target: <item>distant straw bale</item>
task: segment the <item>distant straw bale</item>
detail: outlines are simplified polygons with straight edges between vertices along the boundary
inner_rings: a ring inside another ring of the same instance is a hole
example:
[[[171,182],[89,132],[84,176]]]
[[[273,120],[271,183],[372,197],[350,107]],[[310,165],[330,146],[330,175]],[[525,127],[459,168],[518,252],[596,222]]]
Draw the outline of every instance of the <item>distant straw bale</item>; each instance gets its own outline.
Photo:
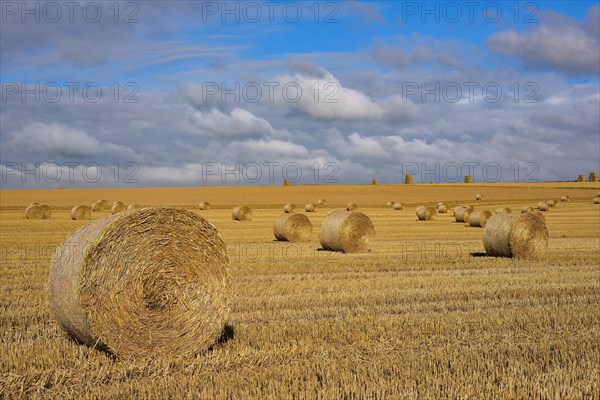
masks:
[[[242,205],[243,206],[238,206],[233,208],[232,213],[232,218],[233,220],[242,221],[252,221],[253,216],[251,210],[248,206]]]

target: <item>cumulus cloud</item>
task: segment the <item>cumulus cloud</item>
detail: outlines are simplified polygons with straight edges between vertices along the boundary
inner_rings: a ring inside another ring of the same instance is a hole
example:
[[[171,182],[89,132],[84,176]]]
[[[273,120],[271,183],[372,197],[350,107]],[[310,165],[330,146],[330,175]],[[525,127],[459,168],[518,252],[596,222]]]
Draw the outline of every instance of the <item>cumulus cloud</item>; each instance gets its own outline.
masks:
[[[535,69],[551,68],[556,69],[569,76],[600,75],[600,38],[598,34],[600,22],[600,5],[596,5],[589,10],[587,19],[583,24],[552,11],[541,14],[539,26],[524,32],[518,32],[511,30],[492,34],[487,41],[487,46],[494,51],[503,54],[516,57],[522,60],[528,68]]]
[[[446,68],[451,68],[458,69],[463,67],[465,61],[469,56],[474,57],[476,50],[473,46],[468,48],[466,44],[458,41],[437,39],[430,36],[425,36],[415,32],[409,35],[396,38],[393,45],[383,41],[378,41],[373,45],[372,54],[374,59],[383,65],[389,66],[400,69],[427,64],[441,65]]]
[[[230,138],[241,137],[288,137],[289,133],[286,130],[276,129],[265,119],[257,117],[252,113],[242,108],[237,107],[228,113],[217,109],[213,109],[206,111],[196,110],[189,108],[187,112],[188,119],[196,129],[191,132],[200,135],[205,136],[226,137]]]
[[[320,77],[298,73],[291,75],[282,75],[275,77],[274,81],[279,82],[281,89],[275,91],[278,104],[287,105],[318,120],[339,121],[370,121],[393,122],[407,121],[415,118],[416,108],[412,102],[403,100],[400,95],[378,99],[374,99],[362,91],[346,87],[331,73],[324,71],[325,75]]]
[[[27,124],[21,129],[12,133],[11,144],[25,151],[49,155],[71,157],[89,157],[105,155],[117,155],[134,157],[135,153],[129,148],[124,146],[111,143],[104,143],[84,131],[64,125],[56,123],[47,124],[45,123],[36,122]]]

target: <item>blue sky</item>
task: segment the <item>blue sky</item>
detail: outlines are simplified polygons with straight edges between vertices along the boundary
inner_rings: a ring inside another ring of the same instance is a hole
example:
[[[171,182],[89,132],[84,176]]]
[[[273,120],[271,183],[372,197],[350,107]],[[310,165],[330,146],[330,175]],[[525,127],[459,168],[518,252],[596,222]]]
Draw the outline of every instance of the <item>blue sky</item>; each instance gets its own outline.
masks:
[[[496,180],[484,166],[501,167],[501,181],[523,180],[524,175],[539,180],[574,180],[578,174],[600,169],[600,5],[590,1],[498,2],[317,2],[125,1],[121,2],[76,2],[72,20],[62,2],[3,2],[0,37],[2,95],[0,129],[2,188],[124,186],[184,186],[246,184],[280,184],[286,173],[284,165],[299,165],[302,175],[296,183],[329,183],[322,177],[335,170],[333,182],[366,183],[376,176],[382,183],[400,183],[403,174],[415,170],[415,182],[454,181],[447,172],[458,164],[462,176],[472,164],[476,182]],[[111,176],[114,167],[135,166],[135,183]],[[263,178],[251,180],[243,166],[261,165]],[[86,164],[104,173],[97,181],[85,176]],[[301,91],[302,99],[292,102],[283,87]],[[219,170],[238,169],[239,177],[213,171],[216,164]],[[55,180],[46,175],[60,167],[62,176]],[[76,168],[75,179],[67,179],[69,166]],[[37,169],[38,176],[22,174],[23,169]],[[267,178],[268,166],[277,164],[272,178]]]

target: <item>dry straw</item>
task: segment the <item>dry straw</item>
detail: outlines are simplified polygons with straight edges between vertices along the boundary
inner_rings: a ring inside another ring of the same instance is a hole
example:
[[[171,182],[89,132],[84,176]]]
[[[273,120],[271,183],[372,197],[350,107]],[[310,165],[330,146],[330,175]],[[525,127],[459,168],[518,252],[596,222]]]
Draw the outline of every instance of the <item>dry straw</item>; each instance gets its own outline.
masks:
[[[418,218],[418,220],[425,220],[427,221],[434,220],[437,215],[436,207],[430,206],[421,205],[416,208],[416,214]]]
[[[127,206],[126,210],[129,211],[140,209],[142,207],[138,204],[131,204]]]
[[[548,242],[548,231],[546,227],[545,222],[536,215],[532,213],[514,214],[507,214],[503,213],[494,215],[488,222],[485,229],[484,240],[484,245],[487,255],[501,257],[511,257],[521,259],[530,259],[535,260],[544,258],[546,254]]]
[[[50,219],[52,214],[52,211],[49,205],[45,204],[41,204],[40,207],[41,207],[43,212],[42,219]]]
[[[459,206],[454,209],[454,213],[455,221],[458,222],[462,222],[464,223],[468,221],[468,218],[474,208],[471,206]]]
[[[470,175],[466,175],[465,177],[464,175],[464,183],[472,183],[472,177]]]
[[[318,200],[316,204],[319,206],[324,206],[326,204],[326,200],[323,198],[322,198]]]
[[[499,207],[501,208],[497,208],[495,212],[498,213],[510,213],[513,211],[508,207]]]
[[[399,202],[395,202],[393,205],[393,209],[396,210],[403,210],[404,206],[403,207],[403,203]]]
[[[137,211],[108,216],[88,224],[75,231],[55,253],[49,273],[49,304],[58,322],[69,335],[81,343],[108,351],[119,357],[127,358],[164,355],[170,358],[185,355],[193,355],[205,350],[216,341],[221,334],[229,312],[230,280],[225,244],[214,226],[201,217],[185,210],[148,208]]]
[[[438,204],[437,208],[437,212],[440,213],[447,213],[447,206],[444,204]]]
[[[521,213],[534,212],[535,210],[534,208],[530,206],[526,206],[521,209]]]
[[[44,214],[44,210],[43,209],[39,203],[32,203],[26,208],[25,213],[25,218],[28,219],[43,219]]]
[[[598,173],[596,172],[590,172],[588,179],[588,182],[598,182]]]
[[[283,186],[291,186],[291,183],[289,179],[284,179],[283,184]]]
[[[393,201],[389,201],[386,203],[386,207],[394,207],[392,206],[396,203]]]
[[[378,185],[379,183],[378,179],[373,179],[372,181],[372,185]]]
[[[103,199],[96,201],[92,206],[92,211],[103,211],[107,209],[108,209],[108,204],[107,200]]]
[[[312,233],[312,225],[309,219],[306,215],[293,213],[294,214],[286,214],[284,213],[277,218],[273,227],[275,238],[280,241],[299,242],[308,241]]]
[[[477,194],[475,197],[476,202],[477,201],[479,201],[483,200],[484,196],[481,194]]]
[[[595,197],[597,198],[594,198],[593,202],[595,203],[593,204],[600,204],[600,197]]]
[[[199,210],[209,210],[210,208],[210,203],[208,202],[200,202],[198,206],[199,208]]]
[[[120,213],[126,209],[124,203],[120,201],[115,201],[117,202],[114,202],[111,208],[111,213],[114,214]]]
[[[358,208],[357,204],[353,203],[348,203],[346,206],[346,210],[349,211],[354,211],[358,209]]]
[[[232,213],[232,218],[233,220],[242,221],[251,221],[252,219],[252,212],[250,208],[246,206],[238,206],[233,208]]]
[[[404,184],[413,184],[413,176],[408,174],[406,174],[404,178]]]
[[[92,215],[92,209],[90,206],[80,205],[72,208],[71,211],[70,216],[71,214],[71,219],[76,220],[90,220]]]
[[[579,174],[581,175],[578,175],[577,182],[585,182],[586,180],[585,181],[585,176],[583,174]]]
[[[547,206],[554,207],[556,206],[556,201],[554,200],[548,200],[546,203],[549,205]]]
[[[308,212],[314,212],[316,210],[316,206],[315,203],[307,203],[305,206],[305,211]]]
[[[286,213],[290,213],[294,212],[295,208],[296,208],[295,204],[291,203],[289,203],[284,205],[284,212]]]
[[[493,215],[490,211],[484,210],[473,210],[469,216],[468,221],[468,225],[472,227],[485,227],[488,221]]]
[[[337,251],[341,251],[345,253],[357,253],[369,251],[370,244],[374,241],[375,235],[375,229],[369,217],[362,213],[356,211],[334,210],[328,214],[322,222],[319,235],[321,246],[326,250]]]
[[[566,202],[570,201],[570,197],[568,196],[561,196],[560,201],[562,202]]]
[[[550,207],[545,201],[541,201],[537,203],[537,208],[541,211],[549,211]]]

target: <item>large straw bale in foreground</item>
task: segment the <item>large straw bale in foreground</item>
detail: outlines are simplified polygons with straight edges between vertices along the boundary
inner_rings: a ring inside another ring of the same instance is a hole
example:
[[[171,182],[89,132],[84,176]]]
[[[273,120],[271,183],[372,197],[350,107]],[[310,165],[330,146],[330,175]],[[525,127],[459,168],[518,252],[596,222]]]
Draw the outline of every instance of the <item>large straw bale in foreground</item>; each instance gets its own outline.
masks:
[[[201,217],[185,210],[148,208],[109,216],[86,225],[75,231],[55,253],[49,273],[49,297],[50,307],[62,328],[78,342],[109,351],[120,357],[143,357],[158,354],[170,356],[191,355],[207,349],[220,335],[229,312],[230,282],[225,244],[214,226]]]
[[[487,254],[491,256],[508,257],[537,260],[545,258],[548,242],[548,232],[544,221],[533,213],[513,214],[502,213],[492,216],[487,223],[484,236],[484,246]]]
[[[242,221],[251,221],[253,216],[252,213],[251,209],[247,206],[238,206],[233,208],[232,213],[232,218],[233,220]]]
[[[285,213],[276,219],[274,226],[274,234],[277,240],[281,241],[298,242],[303,242],[309,240],[310,236],[312,233],[312,224],[307,216],[303,214],[289,213]]]
[[[334,210],[326,216],[321,225],[319,237],[321,245],[325,250],[340,251],[347,253],[358,253],[368,251],[371,243],[375,237],[375,229],[369,217],[362,213],[357,211]]]

